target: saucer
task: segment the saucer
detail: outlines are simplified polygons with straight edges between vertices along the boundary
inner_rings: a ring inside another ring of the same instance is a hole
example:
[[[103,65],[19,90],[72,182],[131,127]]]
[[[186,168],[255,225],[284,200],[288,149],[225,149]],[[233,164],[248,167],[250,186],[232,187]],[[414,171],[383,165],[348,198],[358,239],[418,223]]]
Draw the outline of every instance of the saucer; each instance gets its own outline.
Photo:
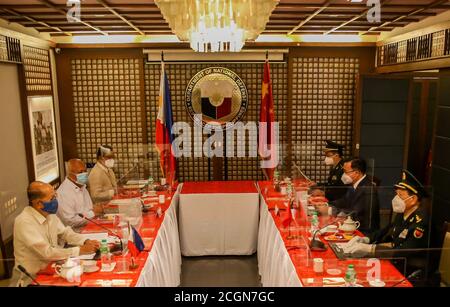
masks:
[[[331,275],[335,275],[333,276],[339,275],[343,272],[342,271],[338,269],[328,269],[326,272]]]
[[[97,266],[84,266],[83,268],[83,272],[86,273],[90,273],[97,272],[100,268]]]
[[[385,282],[381,281],[383,280],[376,279],[376,280],[369,281],[369,285],[372,287],[383,287],[385,286]]]

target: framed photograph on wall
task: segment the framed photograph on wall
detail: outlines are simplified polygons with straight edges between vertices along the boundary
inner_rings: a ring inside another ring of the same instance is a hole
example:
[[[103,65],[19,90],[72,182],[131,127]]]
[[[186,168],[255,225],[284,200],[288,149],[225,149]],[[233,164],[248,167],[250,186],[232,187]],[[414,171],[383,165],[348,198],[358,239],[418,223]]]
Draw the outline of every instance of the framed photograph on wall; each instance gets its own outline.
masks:
[[[53,100],[52,96],[30,96],[28,99],[28,108],[30,123],[30,127],[32,142],[33,162],[34,166],[35,180],[49,183],[58,178],[59,178],[58,148],[56,141],[55,121]]]

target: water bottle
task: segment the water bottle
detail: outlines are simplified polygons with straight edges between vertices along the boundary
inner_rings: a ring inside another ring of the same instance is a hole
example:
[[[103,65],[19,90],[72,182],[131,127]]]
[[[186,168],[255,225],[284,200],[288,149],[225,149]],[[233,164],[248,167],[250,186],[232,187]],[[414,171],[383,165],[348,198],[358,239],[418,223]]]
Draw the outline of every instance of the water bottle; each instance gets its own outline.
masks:
[[[100,250],[101,258],[101,263],[102,269],[108,269],[110,265],[111,262],[109,249],[107,241],[107,239],[102,239],[101,242]]]
[[[356,272],[354,268],[354,264],[353,266],[352,264],[348,266],[345,276],[345,282],[347,287],[354,287],[356,283]]]
[[[313,234],[317,231],[319,230],[319,221],[318,216],[316,211],[314,211],[312,216],[311,225],[311,233]]]
[[[153,191],[154,189],[154,180],[152,176],[149,176],[147,183],[147,187],[148,191]]]

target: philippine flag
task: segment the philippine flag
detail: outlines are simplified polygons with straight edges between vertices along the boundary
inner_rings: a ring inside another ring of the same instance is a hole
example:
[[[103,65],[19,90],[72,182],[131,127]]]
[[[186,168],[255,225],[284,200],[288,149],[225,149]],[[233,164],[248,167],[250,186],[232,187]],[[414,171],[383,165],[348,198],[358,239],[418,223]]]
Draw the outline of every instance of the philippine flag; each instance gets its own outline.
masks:
[[[160,155],[160,164],[163,176],[164,176],[169,184],[173,185],[176,176],[176,161],[173,150],[172,145],[174,138],[171,130],[173,125],[171,98],[169,84],[167,76],[165,72],[164,62],[162,60],[161,65],[161,78],[160,82],[159,105],[158,113],[156,123],[156,147]]]

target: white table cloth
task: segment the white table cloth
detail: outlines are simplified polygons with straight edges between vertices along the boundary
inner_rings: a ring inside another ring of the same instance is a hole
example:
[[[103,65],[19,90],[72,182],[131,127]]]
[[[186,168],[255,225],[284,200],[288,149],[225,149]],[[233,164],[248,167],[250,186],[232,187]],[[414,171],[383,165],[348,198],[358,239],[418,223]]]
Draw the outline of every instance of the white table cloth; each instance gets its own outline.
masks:
[[[138,281],[136,284],[137,287],[176,287],[180,285],[181,263],[181,259],[177,215],[177,210],[179,199],[179,192],[182,186],[179,186],[171,201],[171,205],[166,211],[164,215],[164,220],[159,230]]]
[[[258,259],[259,273],[261,277],[261,282],[264,287],[298,287],[302,286],[294,266],[291,260],[278,229],[268,209],[268,207],[263,197],[261,197],[259,230],[258,239]]]
[[[196,182],[184,183],[183,188],[180,193],[179,214],[180,242],[182,255],[187,256],[221,255],[250,255],[256,252],[257,243],[259,212],[259,195],[254,182],[228,182]]]

